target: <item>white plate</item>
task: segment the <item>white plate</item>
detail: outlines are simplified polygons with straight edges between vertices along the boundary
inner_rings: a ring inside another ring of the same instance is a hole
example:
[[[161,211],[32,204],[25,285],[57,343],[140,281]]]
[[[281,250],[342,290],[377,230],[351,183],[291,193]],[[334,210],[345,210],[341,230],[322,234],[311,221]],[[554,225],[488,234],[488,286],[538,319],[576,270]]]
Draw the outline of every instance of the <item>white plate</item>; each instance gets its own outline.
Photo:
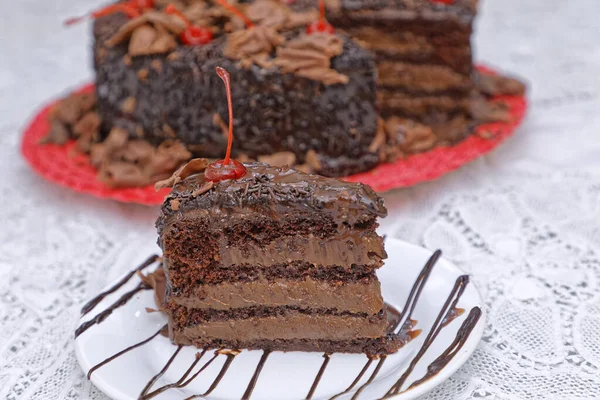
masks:
[[[155,307],[152,291],[142,291],[100,323],[83,332],[75,341],[76,353],[80,365],[86,373],[90,368],[114,354],[150,336],[166,323],[166,318],[159,313],[148,313],[144,308]],[[455,281],[463,272],[443,256],[434,268],[424,288],[412,317],[418,321],[416,328],[424,331],[397,353],[387,357],[375,379],[361,391],[358,399],[372,400],[381,398],[401,376],[419,350],[453,287]],[[178,347],[160,334],[146,344],[131,351],[98,369],[91,375],[91,381],[108,396],[120,400],[137,399],[147,382],[162,369]],[[324,361],[322,353],[274,352],[267,358],[251,396],[252,400],[296,400],[305,399]],[[431,255],[432,251],[397,240],[388,239],[385,246],[389,256],[384,267],[378,271],[385,301],[398,309],[402,309],[417,276]],[[346,390],[368,361],[365,355],[333,354],[311,399],[325,400]],[[221,400],[240,399],[247,388],[263,352],[243,350],[233,361],[225,375],[207,399]],[[424,375],[429,364],[448,348],[469,311],[474,307],[484,307],[476,287],[470,282],[457,305],[467,311],[444,328],[412,372],[403,388]],[[481,338],[485,323],[483,313],[463,346],[440,372],[424,382],[393,397],[397,400],[413,399],[429,391],[446,379],[462,365],[473,352]],[[206,392],[222,369],[227,356],[219,355],[198,377],[185,387],[168,390],[153,398],[158,400],[181,399]],[[153,385],[153,389],[178,381],[193,361],[198,349],[184,346],[161,378]],[[139,284],[139,278],[135,275],[127,284],[106,298],[80,321],[87,321],[114,302],[123,294]],[[378,364],[375,360],[352,391],[336,400],[351,399],[355,391],[367,381]],[[208,351],[192,371],[198,371],[212,356],[215,351]]]

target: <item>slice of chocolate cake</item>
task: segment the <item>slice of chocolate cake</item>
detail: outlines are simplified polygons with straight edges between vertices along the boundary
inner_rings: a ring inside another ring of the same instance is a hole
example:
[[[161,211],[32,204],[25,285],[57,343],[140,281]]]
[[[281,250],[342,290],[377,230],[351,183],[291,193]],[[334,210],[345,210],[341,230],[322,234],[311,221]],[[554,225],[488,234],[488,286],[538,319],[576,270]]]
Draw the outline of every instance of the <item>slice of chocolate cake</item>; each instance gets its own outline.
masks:
[[[167,281],[166,297],[162,307],[169,317],[169,334],[174,343],[201,347],[295,351],[390,353],[398,349],[400,340],[389,333],[385,307],[375,271],[382,266],[386,255],[382,238],[375,232],[378,218],[387,215],[382,199],[367,186],[300,172],[287,167],[280,168],[261,163],[246,163],[246,174],[238,179],[210,183],[202,173],[187,177],[199,163],[200,169],[207,164],[198,160],[176,174],[174,188],[163,204],[157,224],[160,245],[164,253],[164,270]]]

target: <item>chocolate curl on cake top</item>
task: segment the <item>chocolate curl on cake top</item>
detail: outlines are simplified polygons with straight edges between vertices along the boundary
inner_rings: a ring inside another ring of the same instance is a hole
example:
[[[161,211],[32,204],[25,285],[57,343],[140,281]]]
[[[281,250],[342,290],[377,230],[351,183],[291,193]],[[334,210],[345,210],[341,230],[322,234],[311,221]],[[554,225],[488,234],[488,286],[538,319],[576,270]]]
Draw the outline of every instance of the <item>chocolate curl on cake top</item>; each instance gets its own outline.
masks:
[[[157,11],[149,11],[140,16],[129,21],[125,24],[110,38],[104,43],[109,47],[115,46],[129,40],[128,51],[128,55],[133,56],[159,54],[171,51],[177,47],[177,43],[175,36],[181,35],[186,29],[186,23],[178,17]]]
[[[94,19],[109,15],[116,13],[122,13],[131,19],[131,18],[135,18],[142,14],[145,10],[154,8],[154,0],[131,0],[129,1],[110,5],[86,15],[67,19],[64,23],[66,25],[72,25],[80,22],[89,17]]]
[[[256,23],[256,25],[271,27],[277,30],[288,29],[292,29],[307,25],[319,17],[319,13],[315,10],[299,11],[293,11],[285,4],[279,0],[256,0],[249,4],[245,9],[245,13],[249,19]]]
[[[243,13],[225,0],[216,0],[216,2],[242,19],[246,25],[246,29],[234,32],[229,35],[224,50],[224,55],[229,58],[241,60],[242,67],[250,67],[253,63],[263,67],[267,67],[271,66],[270,55],[274,48],[284,43],[285,39],[280,35],[275,28],[268,26],[256,25]]]
[[[302,35],[297,38],[290,41],[284,46],[277,49],[277,58],[273,61],[274,65],[278,66],[282,73],[293,73],[299,76],[322,82],[326,85],[339,84],[345,84],[349,82],[349,77],[331,68],[331,58],[340,55],[343,50],[343,40],[338,36],[327,33],[318,32],[308,35]]]

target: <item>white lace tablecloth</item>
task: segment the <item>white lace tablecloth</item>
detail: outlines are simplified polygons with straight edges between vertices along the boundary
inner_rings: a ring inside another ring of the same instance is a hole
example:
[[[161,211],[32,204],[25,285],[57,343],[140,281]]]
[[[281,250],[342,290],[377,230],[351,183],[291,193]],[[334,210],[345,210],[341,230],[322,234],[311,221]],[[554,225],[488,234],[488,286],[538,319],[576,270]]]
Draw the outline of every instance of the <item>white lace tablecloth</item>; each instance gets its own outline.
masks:
[[[390,215],[381,226],[386,233],[431,248],[443,248],[446,255],[471,274],[487,302],[489,321],[483,341],[464,367],[425,399],[569,399],[600,399],[600,88],[600,3],[596,0],[486,0],[483,5],[475,39],[478,60],[518,73],[530,82],[531,109],[526,121],[515,137],[491,155],[440,180],[385,195]],[[72,336],[81,302],[151,252],[156,252],[154,224],[157,209],[97,200],[56,187],[33,174],[18,154],[19,133],[30,114],[43,102],[70,87],[91,80],[88,25],[64,29],[60,24],[66,17],[81,14],[98,4],[95,0],[21,0],[3,2],[0,17],[0,201],[0,399],[106,399],[85,378],[74,357]]]

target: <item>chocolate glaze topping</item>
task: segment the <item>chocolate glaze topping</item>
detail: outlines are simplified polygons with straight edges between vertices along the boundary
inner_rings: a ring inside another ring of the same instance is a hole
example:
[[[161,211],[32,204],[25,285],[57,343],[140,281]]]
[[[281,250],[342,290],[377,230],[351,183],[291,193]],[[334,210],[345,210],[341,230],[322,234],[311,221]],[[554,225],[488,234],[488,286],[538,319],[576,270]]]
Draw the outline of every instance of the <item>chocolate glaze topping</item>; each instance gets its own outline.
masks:
[[[381,198],[369,186],[359,183],[350,183],[313,174],[307,174],[288,167],[273,167],[263,163],[245,163],[247,174],[240,179],[217,182],[212,189],[196,196],[197,191],[205,186],[206,182],[203,174],[198,174],[185,179],[175,186],[163,204],[157,226],[160,234],[168,219],[187,211],[208,210],[227,213],[240,214],[244,208],[254,208],[266,212],[284,212],[305,209],[336,213],[338,217],[352,223],[365,217],[383,217],[388,214]],[[177,210],[173,210],[172,203],[173,199],[178,202]]]

